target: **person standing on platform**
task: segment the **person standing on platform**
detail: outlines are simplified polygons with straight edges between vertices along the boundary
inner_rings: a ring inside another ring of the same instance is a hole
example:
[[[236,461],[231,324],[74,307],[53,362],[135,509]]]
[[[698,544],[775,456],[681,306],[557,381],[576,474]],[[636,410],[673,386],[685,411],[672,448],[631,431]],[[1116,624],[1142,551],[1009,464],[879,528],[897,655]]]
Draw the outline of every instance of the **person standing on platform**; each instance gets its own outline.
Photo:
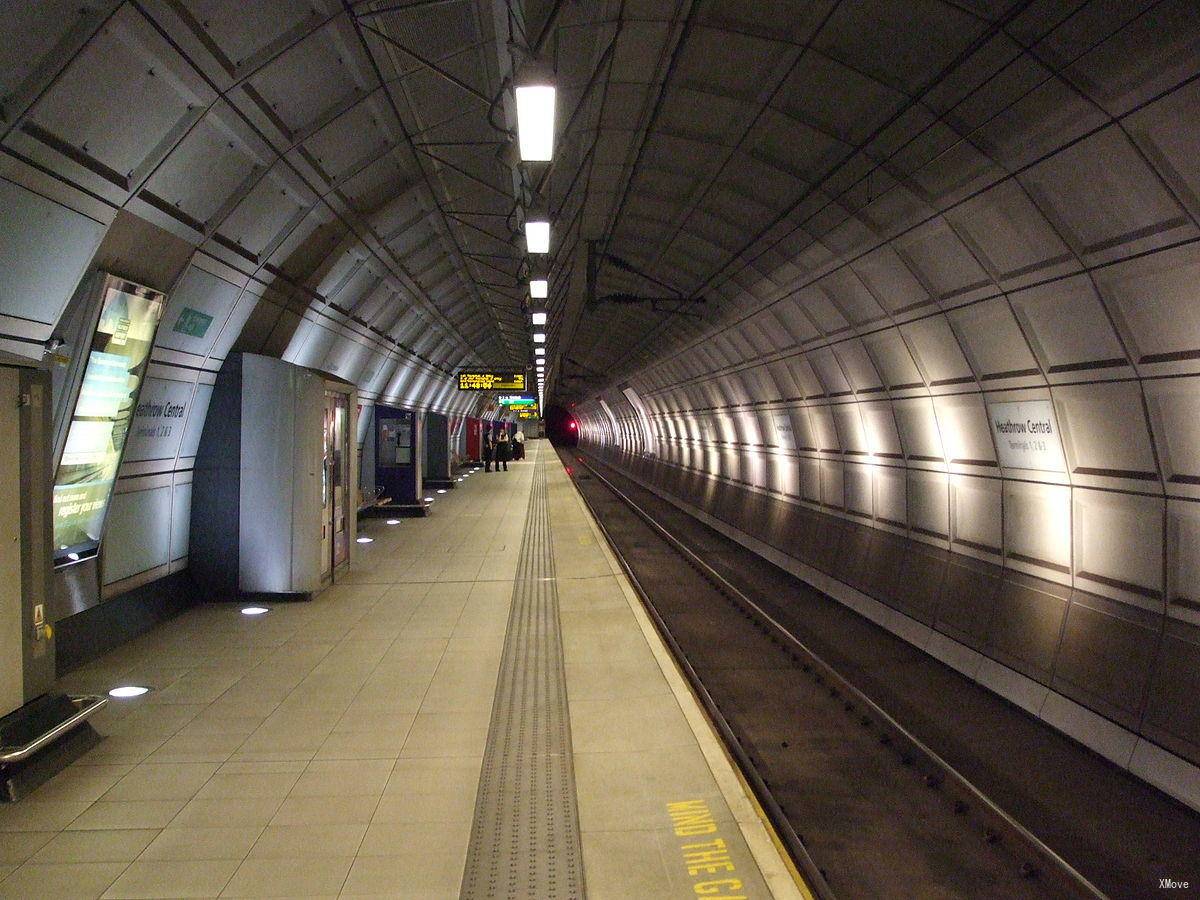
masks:
[[[524,447],[525,437],[522,429],[518,427],[515,432],[514,437],[514,448],[515,454],[514,458],[518,460],[524,460],[525,456],[525,449]]]
[[[495,444],[491,430],[489,428],[484,431],[482,443],[482,454],[485,465],[484,472],[490,472],[492,464],[495,457]]]
[[[511,444],[506,430],[502,430],[497,441],[495,455],[497,472],[503,465],[503,470],[507,472],[507,464],[511,455]]]

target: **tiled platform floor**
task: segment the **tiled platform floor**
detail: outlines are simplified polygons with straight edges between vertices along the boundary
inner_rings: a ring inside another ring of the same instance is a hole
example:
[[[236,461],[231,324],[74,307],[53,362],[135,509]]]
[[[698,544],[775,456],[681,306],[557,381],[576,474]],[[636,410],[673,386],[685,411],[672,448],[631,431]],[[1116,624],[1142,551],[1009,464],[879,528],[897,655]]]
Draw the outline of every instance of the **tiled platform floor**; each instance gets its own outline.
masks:
[[[20,804],[0,807],[0,898],[301,897],[323,896],[458,897],[533,469],[532,456],[553,451],[534,442],[527,462],[510,464],[509,473],[477,473],[436,501],[430,518],[364,524],[374,543],[358,546],[351,575],[308,604],[276,604],[265,617],[245,618],[233,604],[195,608],[64,679],[66,689],[98,691],[123,683],[149,684],[154,692],[133,701],[113,701],[96,722],[104,742]],[[552,459],[550,486],[587,887],[590,897],[695,897],[681,844],[672,829],[666,803],[704,800],[722,838],[749,896],[769,896],[763,873],[777,896],[795,896],[794,885],[660,644],[646,639],[648,626],[557,461]]]

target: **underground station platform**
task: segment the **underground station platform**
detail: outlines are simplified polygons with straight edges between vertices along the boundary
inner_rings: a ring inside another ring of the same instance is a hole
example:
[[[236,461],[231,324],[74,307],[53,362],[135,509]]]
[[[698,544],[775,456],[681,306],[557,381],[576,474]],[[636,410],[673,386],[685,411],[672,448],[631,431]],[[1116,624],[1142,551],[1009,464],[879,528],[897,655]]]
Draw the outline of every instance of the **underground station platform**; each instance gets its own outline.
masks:
[[[102,738],[97,745],[23,800],[0,808],[0,897],[574,897],[811,897],[547,441],[530,442],[524,459],[497,473],[476,469],[435,501],[426,519],[366,519],[352,568],[309,603],[273,603],[259,616],[227,603],[198,606],[64,677],[60,689],[100,695],[119,685],[151,687],[141,696],[113,700],[90,720]]]

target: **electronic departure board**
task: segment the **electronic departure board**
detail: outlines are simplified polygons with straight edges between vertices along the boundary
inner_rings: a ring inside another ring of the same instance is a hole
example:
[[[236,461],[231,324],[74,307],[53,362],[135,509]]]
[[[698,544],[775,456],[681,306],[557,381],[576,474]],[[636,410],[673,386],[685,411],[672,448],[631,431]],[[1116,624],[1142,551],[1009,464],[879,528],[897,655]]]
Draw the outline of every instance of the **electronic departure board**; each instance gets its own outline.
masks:
[[[540,415],[536,409],[518,409],[518,418],[522,420],[532,419],[536,419],[540,417]]]
[[[502,395],[497,398],[500,405],[512,408],[529,408],[536,407],[537,403],[536,398],[510,395]]]
[[[475,371],[459,371],[458,376],[458,389],[471,391],[492,390],[524,391],[526,387],[525,373],[521,372]]]

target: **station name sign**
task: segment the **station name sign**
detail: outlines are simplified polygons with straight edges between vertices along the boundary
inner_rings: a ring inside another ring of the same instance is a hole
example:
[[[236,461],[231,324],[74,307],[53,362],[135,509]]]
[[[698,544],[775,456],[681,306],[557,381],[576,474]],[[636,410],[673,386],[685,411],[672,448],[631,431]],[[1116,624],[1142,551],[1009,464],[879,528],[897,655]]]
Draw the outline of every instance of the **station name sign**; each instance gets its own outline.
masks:
[[[1047,400],[1031,400],[1029,401],[994,403],[988,404],[988,412],[1001,466],[1005,468],[1019,468],[1062,473],[1066,468],[1058,429],[1051,402]]]
[[[489,391],[493,390],[522,391],[526,390],[526,380],[524,372],[476,371],[468,370],[458,372],[458,389],[469,391]]]

